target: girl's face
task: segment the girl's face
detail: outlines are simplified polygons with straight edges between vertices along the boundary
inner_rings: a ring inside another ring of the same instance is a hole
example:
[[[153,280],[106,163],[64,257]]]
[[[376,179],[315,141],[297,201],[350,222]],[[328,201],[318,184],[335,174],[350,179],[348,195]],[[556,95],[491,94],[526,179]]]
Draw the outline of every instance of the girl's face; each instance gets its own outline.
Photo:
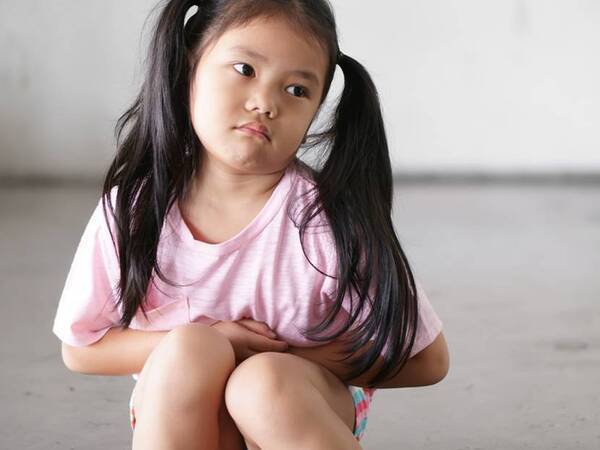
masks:
[[[206,151],[205,160],[232,173],[255,174],[266,174],[283,170],[294,157],[318,109],[328,62],[325,52],[313,41],[296,33],[282,18],[259,18],[242,27],[230,29],[203,52],[192,79],[190,103],[191,119],[195,130]],[[267,131],[268,138],[239,128],[251,122],[262,125]]]

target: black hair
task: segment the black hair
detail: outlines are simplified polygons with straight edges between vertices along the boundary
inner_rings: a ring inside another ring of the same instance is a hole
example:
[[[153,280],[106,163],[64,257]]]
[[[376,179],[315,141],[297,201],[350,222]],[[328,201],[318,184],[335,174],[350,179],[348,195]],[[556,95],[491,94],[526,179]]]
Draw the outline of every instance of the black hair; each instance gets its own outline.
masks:
[[[107,209],[114,219],[116,239],[111,232],[120,267],[117,304],[122,306],[121,326],[127,328],[140,306],[145,315],[144,300],[154,273],[164,281],[174,285],[161,271],[157,261],[157,249],[164,220],[174,202],[183,199],[202,160],[202,146],[192,126],[189,107],[191,78],[202,51],[230,27],[243,25],[260,16],[279,15],[317,42],[329,57],[321,105],[329,92],[337,63],[343,72],[344,88],[326,130],[309,136],[307,147],[327,149],[320,169],[312,169],[316,194],[297,226],[302,240],[307,225],[321,213],[326,217],[337,252],[337,290],[333,307],[324,321],[304,334],[311,340],[326,341],[348,336],[347,357],[354,355],[347,381],[363,374],[373,365],[387,343],[382,368],[368,384],[373,387],[400,371],[409,358],[414,343],[418,319],[417,291],[410,266],[397,238],[392,222],[393,182],[387,140],[377,90],[366,69],[356,60],[340,51],[333,11],[327,0],[243,0],[195,1],[171,0],[162,2],[146,60],[147,71],[140,91],[132,105],[118,120],[115,129],[117,152],[104,178],[102,197],[105,220],[109,223]],[[342,306],[346,292],[357,292],[357,305],[352,307],[347,322],[331,336],[316,336],[328,329]],[[356,353],[375,335],[375,340],[366,352]],[[359,316],[367,306],[371,312],[358,324]],[[198,6],[198,11],[185,22],[191,6]],[[110,195],[114,187],[118,187],[114,206]],[[368,294],[373,280],[375,288],[373,298]]]

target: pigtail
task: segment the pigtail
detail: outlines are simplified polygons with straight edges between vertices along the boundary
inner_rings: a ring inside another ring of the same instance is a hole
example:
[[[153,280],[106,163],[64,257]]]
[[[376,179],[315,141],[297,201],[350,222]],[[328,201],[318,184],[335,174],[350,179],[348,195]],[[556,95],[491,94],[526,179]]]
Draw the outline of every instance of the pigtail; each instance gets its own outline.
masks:
[[[321,170],[316,173],[315,180],[318,187],[318,201],[324,210],[332,231],[337,251],[337,270],[338,288],[333,309],[325,321],[316,330],[320,332],[327,328],[342,307],[345,292],[349,289],[359,294],[356,306],[351,295],[350,319],[335,337],[348,330],[369,302],[370,315],[349,335],[354,336],[348,349],[353,353],[362,348],[373,335],[377,334],[373,346],[352,364],[355,370],[347,379],[356,378],[372,365],[387,345],[388,349],[384,356],[385,364],[370,385],[374,385],[385,379],[394,368],[399,371],[408,359],[415,339],[418,316],[415,281],[407,259],[394,232],[391,216],[393,193],[393,182],[387,140],[377,91],[368,73],[360,63],[346,55],[338,54],[338,63],[344,73],[344,88],[329,132],[332,137],[330,153]],[[369,292],[374,292],[374,298],[369,297]]]
[[[116,226],[116,245],[121,275],[118,290],[118,301],[122,306],[121,326],[128,327],[139,306],[145,314],[143,302],[154,270],[162,280],[166,280],[157,263],[156,252],[165,216],[174,202],[184,194],[198,162],[199,153],[199,141],[192,127],[189,111],[189,56],[206,12],[201,9],[185,24],[186,13],[195,3],[191,1],[173,0],[165,4],[159,15],[149,47],[144,82],[134,103],[119,119],[115,128],[117,143],[117,154],[106,174],[102,198],[105,217],[108,223],[107,202]],[[116,191],[116,205],[112,204],[111,194],[114,187],[119,187]]]

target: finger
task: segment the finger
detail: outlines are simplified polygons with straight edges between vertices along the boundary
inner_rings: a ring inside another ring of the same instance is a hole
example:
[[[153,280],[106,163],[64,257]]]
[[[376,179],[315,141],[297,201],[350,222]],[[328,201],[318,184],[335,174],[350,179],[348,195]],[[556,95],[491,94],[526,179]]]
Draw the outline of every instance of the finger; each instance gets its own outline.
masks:
[[[243,319],[241,322],[246,326],[253,330],[253,331],[273,333],[272,331],[266,323],[253,320],[254,319]]]
[[[265,351],[282,351],[288,349],[288,344],[284,341],[267,338],[257,335],[256,337],[251,339],[249,346],[254,350],[262,352]]]
[[[249,330],[262,335],[273,338],[277,335],[263,322],[259,322],[249,319],[243,319],[237,322],[239,323]]]

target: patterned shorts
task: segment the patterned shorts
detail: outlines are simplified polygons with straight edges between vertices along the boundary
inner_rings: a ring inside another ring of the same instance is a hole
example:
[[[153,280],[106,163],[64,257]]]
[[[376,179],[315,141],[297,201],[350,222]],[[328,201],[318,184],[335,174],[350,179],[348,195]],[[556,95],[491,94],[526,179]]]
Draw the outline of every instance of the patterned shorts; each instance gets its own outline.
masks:
[[[353,433],[357,440],[360,441],[364,434],[367,422],[367,418],[370,405],[373,395],[374,389],[353,386],[349,385],[348,388],[353,398],[355,409],[355,420]],[[133,405],[135,387],[133,388],[129,403],[129,412],[131,429],[134,430],[136,421],[135,412]]]
[[[353,434],[359,442],[364,434],[367,422],[368,414],[369,409],[375,389],[364,387],[358,387],[349,385],[348,388],[349,389],[353,399],[355,408],[355,421]]]

